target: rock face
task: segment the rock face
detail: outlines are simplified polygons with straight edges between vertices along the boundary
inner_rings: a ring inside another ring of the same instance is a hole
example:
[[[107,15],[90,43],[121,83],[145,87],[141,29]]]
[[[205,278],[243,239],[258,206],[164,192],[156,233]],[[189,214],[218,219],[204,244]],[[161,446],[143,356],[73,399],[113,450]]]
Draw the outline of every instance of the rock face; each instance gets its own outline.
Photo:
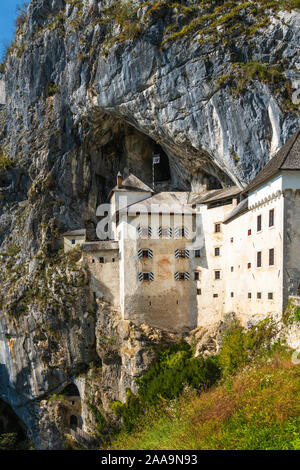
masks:
[[[64,230],[83,227],[90,220],[95,221],[96,206],[105,200],[119,170],[132,171],[147,183],[151,180],[152,152],[161,152],[163,163],[158,176],[163,188],[197,190],[206,176],[214,185],[244,184],[254,176],[274,153],[300,125],[300,117],[290,100],[299,78],[300,11],[265,11],[260,23],[245,5],[233,18],[237,25],[219,20],[209,32],[206,26],[190,27],[196,19],[203,16],[197,2],[182,2],[172,6],[167,2],[137,2],[124,8],[114,1],[32,0],[20,21],[15,40],[5,61],[3,76],[6,88],[6,106],[0,110],[0,398],[10,404],[26,425],[37,448],[62,448],[63,442],[53,403],[48,402],[49,395],[60,392],[68,383],[75,382],[81,393],[85,431],[92,432],[97,428],[94,405],[110,418],[109,402],[114,399],[125,399],[125,387],[135,388],[135,378],[145,370],[153,358],[150,347],[179,339],[165,332],[150,330],[146,325],[141,328],[120,320],[119,313],[104,305],[95,305],[88,288],[88,274],[83,271],[78,261],[58,254],[60,235]],[[199,345],[199,353],[212,350],[216,334],[199,332],[200,338],[206,335],[209,346]],[[172,23],[177,33],[185,27],[189,34],[170,37]],[[215,1],[209,14],[219,5],[227,3]],[[245,26],[251,28],[251,36],[244,33]],[[225,35],[230,26],[232,41]],[[244,67],[240,63],[251,64],[251,71]]]

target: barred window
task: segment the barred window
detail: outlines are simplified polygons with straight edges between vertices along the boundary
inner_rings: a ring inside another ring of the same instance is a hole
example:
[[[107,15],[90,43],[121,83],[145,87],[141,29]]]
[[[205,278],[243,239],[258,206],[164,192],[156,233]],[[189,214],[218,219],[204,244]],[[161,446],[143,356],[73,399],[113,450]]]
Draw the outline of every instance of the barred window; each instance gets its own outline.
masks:
[[[138,276],[140,282],[144,281],[148,282],[146,281],[153,281],[154,279],[154,274],[151,272],[140,272]]]
[[[170,227],[159,227],[158,230],[158,236],[161,238],[172,238],[172,228]]]
[[[189,250],[180,249],[176,249],[175,252],[175,258],[189,258]]]
[[[138,227],[137,229],[138,237],[141,238],[150,238],[152,235],[152,229],[149,225],[148,227]]]
[[[175,272],[174,275],[174,279],[177,281],[185,280],[189,280],[190,279],[190,275],[189,272]]]
[[[153,257],[153,251],[150,249],[142,249],[138,250],[138,258],[141,259],[152,259]]]

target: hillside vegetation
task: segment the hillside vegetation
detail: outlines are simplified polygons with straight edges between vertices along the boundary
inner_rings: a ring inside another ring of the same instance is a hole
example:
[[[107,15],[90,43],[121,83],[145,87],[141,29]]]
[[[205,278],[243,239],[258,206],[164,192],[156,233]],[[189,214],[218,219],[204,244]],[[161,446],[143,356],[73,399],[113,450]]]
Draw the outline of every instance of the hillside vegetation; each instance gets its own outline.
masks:
[[[111,440],[110,448],[120,450],[167,450],[300,450],[300,367],[291,361],[291,352],[280,343],[274,343],[271,336],[275,334],[275,326],[265,322],[247,332],[236,324],[226,335],[220,355],[213,360],[218,362],[223,377],[213,386],[206,390],[201,386],[201,392],[186,383],[180,395],[170,400],[157,393],[159,400],[155,407],[153,404],[143,409],[143,416],[135,420],[134,425],[128,428],[128,410],[130,399],[123,407],[127,408],[127,424],[123,430]],[[169,395],[172,388],[169,382]],[[173,368],[174,377],[177,374]]]

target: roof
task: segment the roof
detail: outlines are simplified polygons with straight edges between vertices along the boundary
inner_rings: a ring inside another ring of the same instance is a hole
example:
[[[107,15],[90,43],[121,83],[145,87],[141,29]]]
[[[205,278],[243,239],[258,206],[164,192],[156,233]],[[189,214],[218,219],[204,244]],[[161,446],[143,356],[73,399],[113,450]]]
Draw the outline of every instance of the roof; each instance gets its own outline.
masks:
[[[191,204],[188,203],[189,197],[190,192],[161,192],[147,199],[137,203],[130,205],[128,211],[128,215],[136,215],[136,213],[176,213],[194,213]]]
[[[149,192],[154,193],[153,189],[152,189],[138,178],[134,175],[131,173],[122,183],[121,189],[116,185],[110,192],[108,199],[110,199],[113,193],[116,192],[128,191],[141,192]]]
[[[248,198],[242,200],[233,210],[224,220],[223,223],[227,223],[233,219],[234,218],[248,211]]]
[[[266,165],[249,184],[245,189],[245,192],[249,192],[253,190],[277,174],[280,170],[300,170],[300,127],[298,130],[285,144]]]
[[[82,246],[82,250],[88,252],[92,251],[111,250],[119,250],[119,242],[115,240],[104,240],[102,241],[98,240],[100,241],[88,242],[84,243]]]
[[[77,230],[69,231],[64,233],[63,236],[63,237],[68,236],[85,236],[86,234],[86,229],[79,229]]]
[[[195,203],[204,204],[213,202],[217,201],[221,201],[226,199],[231,198],[241,193],[241,188],[237,186],[232,186],[232,187],[215,190],[207,191],[198,197],[196,198]]]

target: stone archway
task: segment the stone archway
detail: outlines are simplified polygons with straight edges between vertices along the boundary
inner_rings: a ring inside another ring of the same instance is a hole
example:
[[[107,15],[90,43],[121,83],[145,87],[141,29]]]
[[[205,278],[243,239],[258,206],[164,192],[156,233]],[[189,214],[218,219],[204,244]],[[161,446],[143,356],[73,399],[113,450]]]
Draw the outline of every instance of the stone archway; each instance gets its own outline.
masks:
[[[74,429],[82,427],[82,419],[81,414],[82,412],[81,399],[79,391],[76,385],[71,383],[65,387],[61,393],[63,397],[63,405],[61,409],[63,416],[62,416],[64,424],[65,429]]]

